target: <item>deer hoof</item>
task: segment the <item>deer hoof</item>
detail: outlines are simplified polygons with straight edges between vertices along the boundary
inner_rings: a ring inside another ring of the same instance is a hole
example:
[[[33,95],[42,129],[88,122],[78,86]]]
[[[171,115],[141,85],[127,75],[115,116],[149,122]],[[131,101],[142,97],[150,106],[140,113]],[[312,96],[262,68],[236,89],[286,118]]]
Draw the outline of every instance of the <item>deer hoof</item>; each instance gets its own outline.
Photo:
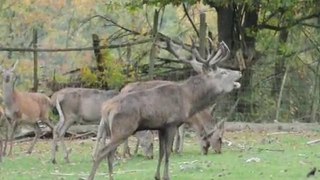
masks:
[[[50,162],[52,162],[52,164],[57,164],[56,160],[54,159]]]
[[[70,163],[70,162],[69,158],[64,158],[66,163]]]

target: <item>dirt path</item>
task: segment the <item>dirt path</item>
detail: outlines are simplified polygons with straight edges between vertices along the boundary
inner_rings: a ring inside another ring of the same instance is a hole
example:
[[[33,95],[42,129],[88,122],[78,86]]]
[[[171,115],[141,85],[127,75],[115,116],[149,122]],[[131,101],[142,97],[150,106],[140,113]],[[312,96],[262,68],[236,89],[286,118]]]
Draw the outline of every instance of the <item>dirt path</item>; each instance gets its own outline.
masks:
[[[288,132],[295,132],[312,131],[316,131],[320,132],[320,124],[316,123],[297,123],[299,122],[293,123],[255,123],[235,122],[226,122],[225,125],[225,130],[229,132],[239,131],[250,130],[248,131],[260,132],[264,132],[262,131],[269,132],[277,132],[281,131]]]

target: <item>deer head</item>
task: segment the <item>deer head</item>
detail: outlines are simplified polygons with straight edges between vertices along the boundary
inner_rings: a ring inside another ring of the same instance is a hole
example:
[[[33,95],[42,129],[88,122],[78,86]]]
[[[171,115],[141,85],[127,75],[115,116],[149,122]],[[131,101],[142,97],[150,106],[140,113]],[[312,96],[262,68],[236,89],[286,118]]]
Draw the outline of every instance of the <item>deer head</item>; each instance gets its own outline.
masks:
[[[3,78],[4,83],[9,84],[9,83],[13,85],[14,85],[14,83],[16,79],[17,78],[15,73],[14,72],[15,69],[19,61],[16,61],[12,67],[8,69],[4,69],[1,65],[0,68],[0,72],[2,72]]]
[[[213,83],[217,86],[218,90],[224,91],[226,94],[234,89],[238,89],[241,85],[237,80],[241,78],[241,72],[229,69],[221,68],[217,66],[217,63],[221,62],[227,59],[230,55],[230,51],[226,44],[222,41],[219,45],[218,49],[216,53],[212,52],[208,53],[206,59],[202,58],[195,45],[193,41],[191,48],[187,48],[187,47],[183,45],[180,47],[172,42],[172,40],[167,40],[165,49],[175,56],[179,60],[186,63],[190,64],[197,73],[206,75],[203,77],[208,78],[208,83]],[[191,59],[181,57],[175,50],[175,46],[181,49],[181,48],[190,52],[191,54]],[[225,83],[223,82],[235,82],[233,83]],[[208,37],[209,41],[212,41],[209,39]],[[213,44],[212,42],[209,44]]]
[[[203,149],[205,154],[207,154],[208,148],[211,146],[214,151],[219,154],[221,153],[222,147],[222,142],[224,131],[224,120],[220,120],[215,126],[213,130],[212,130],[208,133],[201,137],[204,143],[203,142],[202,147]]]

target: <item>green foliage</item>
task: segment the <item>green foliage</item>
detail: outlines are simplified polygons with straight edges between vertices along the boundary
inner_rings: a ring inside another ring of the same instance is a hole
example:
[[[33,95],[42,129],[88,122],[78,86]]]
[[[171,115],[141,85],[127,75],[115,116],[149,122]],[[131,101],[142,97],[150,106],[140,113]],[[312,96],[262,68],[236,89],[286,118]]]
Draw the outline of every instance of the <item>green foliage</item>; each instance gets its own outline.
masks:
[[[86,86],[93,87],[102,87],[107,84],[110,89],[120,89],[124,84],[127,80],[126,76],[124,73],[124,64],[119,60],[113,57],[109,50],[104,50],[103,53],[103,66],[104,70],[102,73],[97,70],[93,72],[87,67],[82,68],[81,71],[81,79],[85,84]]]
[[[123,86],[126,80],[126,76],[124,73],[124,67],[125,67],[121,59],[114,58],[108,50],[105,50],[103,54],[104,60],[104,67],[106,68],[104,74],[103,73],[103,78],[108,84],[112,89],[115,88],[119,89],[122,85]]]

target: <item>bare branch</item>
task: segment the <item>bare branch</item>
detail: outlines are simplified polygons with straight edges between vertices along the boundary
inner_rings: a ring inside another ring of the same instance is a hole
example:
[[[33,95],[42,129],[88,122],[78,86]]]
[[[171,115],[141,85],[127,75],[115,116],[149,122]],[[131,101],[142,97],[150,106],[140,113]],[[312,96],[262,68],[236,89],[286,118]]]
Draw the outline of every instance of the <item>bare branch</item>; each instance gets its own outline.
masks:
[[[275,26],[264,23],[261,24],[256,27],[259,29],[268,29],[278,31],[285,29],[287,29],[299,24],[306,20],[313,18],[319,17],[320,16],[320,12],[316,12],[318,13],[307,15],[309,16],[302,17],[293,21],[292,22],[285,26]]]
[[[187,17],[193,28],[197,35],[198,38],[199,36],[199,32],[196,27],[189,14],[186,6],[184,2],[183,4],[183,9],[185,13],[185,14]]]
[[[151,41],[151,39],[145,39],[143,40],[136,41],[132,42],[129,42],[121,44],[109,45],[99,46],[96,48],[92,47],[74,48],[58,48],[54,49],[40,48],[36,49],[32,48],[18,48],[4,47],[0,47],[0,51],[13,51],[32,52],[57,52],[76,51],[91,51],[95,49],[112,49],[121,47],[125,47],[130,45],[134,45],[147,43]]]
[[[118,27],[123,30],[131,33],[135,35],[142,35],[141,33],[127,28],[117,23],[113,20],[107,17],[100,15],[95,15],[91,17],[86,20],[89,21],[95,18],[100,18],[105,20],[111,23],[117,27]]]

